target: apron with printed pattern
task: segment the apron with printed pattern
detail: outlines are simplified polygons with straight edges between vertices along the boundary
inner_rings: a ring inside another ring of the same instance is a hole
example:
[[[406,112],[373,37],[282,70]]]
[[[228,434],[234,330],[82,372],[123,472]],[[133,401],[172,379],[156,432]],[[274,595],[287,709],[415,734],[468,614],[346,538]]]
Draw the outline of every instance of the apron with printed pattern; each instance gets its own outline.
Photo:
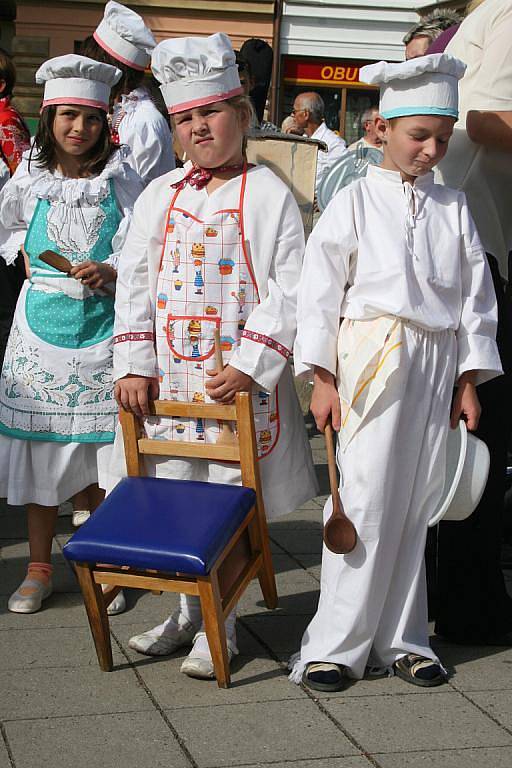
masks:
[[[206,393],[207,370],[215,368],[214,331],[219,328],[224,365],[228,364],[241,339],[246,320],[259,302],[258,292],[243,234],[243,207],[246,183],[246,170],[241,178],[241,188],[238,208],[217,211],[206,221],[201,221],[190,212],[179,207],[180,188],[175,193],[168,212],[165,239],[157,286],[157,301],[155,327],[161,399],[195,402],[213,402]],[[216,442],[222,429],[216,420],[163,418],[146,421],[148,437],[188,441]],[[268,455],[275,445],[279,435],[279,422],[277,392],[270,394],[254,387],[252,395],[259,457]]]

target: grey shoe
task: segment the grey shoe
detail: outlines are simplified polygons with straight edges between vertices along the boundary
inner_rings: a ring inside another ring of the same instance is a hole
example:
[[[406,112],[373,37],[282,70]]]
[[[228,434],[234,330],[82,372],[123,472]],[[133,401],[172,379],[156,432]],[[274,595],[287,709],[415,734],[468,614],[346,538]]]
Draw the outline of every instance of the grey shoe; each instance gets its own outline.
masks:
[[[204,631],[199,631],[194,638],[194,645],[189,655],[184,660],[181,666],[180,671],[190,677],[200,679],[215,679],[215,673],[212,658],[204,658],[204,656],[194,656],[194,650],[197,644],[202,645],[207,644],[206,635]],[[237,654],[236,646],[228,640],[227,648],[228,656],[229,663],[236,652]]]

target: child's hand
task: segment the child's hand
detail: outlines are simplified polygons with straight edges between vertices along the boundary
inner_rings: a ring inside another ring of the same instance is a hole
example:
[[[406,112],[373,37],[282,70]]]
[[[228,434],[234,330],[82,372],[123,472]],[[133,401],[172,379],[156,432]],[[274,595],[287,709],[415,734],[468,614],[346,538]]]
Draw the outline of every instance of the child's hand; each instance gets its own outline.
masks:
[[[341,427],[341,410],[340,401],[334,377],[330,372],[322,368],[315,367],[314,384],[310,408],[316,422],[317,428],[323,433],[326,425],[330,417],[333,430],[339,431]]]
[[[246,374],[231,366],[227,365],[222,372],[217,373],[215,369],[206,370],[211,379],[205,386],[208,394],[211,398],[224,404],[229,404],[233,402],[237,392],[250,391],[253,383],[252,378]]]
[[[118,380],[115,385],[114,394],[117,404],[124,410],[130,412],[140,417],[149,415],[149,400],[154,400],[158,399],[159,393],[159,384],[156,378],[145,377],[128,374],[127,376]]]
[[[70,275],[84,284],[93,290],[102,288],[107,284],[116,280],[117,276],[117,271],[105,262],[86,261],[78,265],[73,266],[70,271]]]
[[[481,408],[476,390],[474,382],[476,373],[470,371],[461,375],[452,407],[451,416],[451,425],[452,429],[456,428],[462,416],[466,422],[468,430],[473,431],[477,429],[481,413]]]

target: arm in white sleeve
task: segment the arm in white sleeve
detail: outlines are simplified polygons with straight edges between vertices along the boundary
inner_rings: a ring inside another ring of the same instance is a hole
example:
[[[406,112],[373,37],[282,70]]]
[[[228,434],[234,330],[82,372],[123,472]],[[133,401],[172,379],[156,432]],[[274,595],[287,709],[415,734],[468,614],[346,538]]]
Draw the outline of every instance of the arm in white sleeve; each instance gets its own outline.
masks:
[[[154,179],[174,169],[175,163],[171,130],[163,117],[158,112],[155,117],[145,121],[136,120],[136,129],[130,136],[130,144],[132,152],[132,158],[135,169],[143,181],[145,185]]]
[[[461,208],[462,240],[461,266],[462,288],[462,307],[460,323],[457,333],[458,355],[457,378],[466,371],[474,370],[478,371],[476,384],[481,384],[501,374],[502,368],[496,342],[497,318],[497,302],[491,274],[482,245],[467,206],[464,200]]]
[[[130,374],[151,377],[156,376],[157,368],[154,341],[154,326],[156,286],[151,283],[149,264],[149,216],[145,200],[152,198],[142,195],[135,205],[130,228],[119,259],[115,306],[114,345],[113,363],[115,380]]]
[[[352,194],[349,188],[345,188],[334,197],[319,220],[308,240],[298,294],[298,312],[297,335],[294,350],[295,375],[310,378],[315,366],[323,368],[335,375],[337,362],[337,342],[340,323],[341,307],[345,293],[349,272],[351,255],[357,251],[357,236],[354,217]]]
[[[21,164],[14,175],[5,185],[0,193],[0,255],[10,266],[15,260],[20,248],[24,243],[30,218],[34,207],[27,205],[30,186],[30,179],[26,169],[26,164]],[[27,220],[28,207],[30,215]]]
[[[274,250],[271,262],[267,285],[259,285],[260,301],[248,318],[243,332],[240,346],[232,357],[230,364],[250,376],[263,390],[271,392],[275,389],[291,354],[296,331],[296,302],[297,290],[304,250],[304,235],[302,221],[298,207],[291,193],[286,190],[280,214],[276,237],[267,244]],[[252,257],[257,260],[258,254],[253,252]],[[265,228],[263,220],[260,225]]]
[[[135,202],[144,188],[140,177],[135,173],[131,167],[125,164],[125,174],[114,179],[114,188],[116,200],[123,217],[115,234],[112,240],[112,252],[107,260],[108,264],[117,270],[121,252],[127,237],[132,217]]]

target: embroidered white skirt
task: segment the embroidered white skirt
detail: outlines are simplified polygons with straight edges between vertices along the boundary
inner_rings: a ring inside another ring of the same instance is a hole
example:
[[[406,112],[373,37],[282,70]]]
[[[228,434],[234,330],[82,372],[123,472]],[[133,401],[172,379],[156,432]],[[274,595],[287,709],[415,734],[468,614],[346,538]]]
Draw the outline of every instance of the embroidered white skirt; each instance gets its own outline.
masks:
[[[93,483],[98,483],[101,488],[105,488],[104,474],[109,465],[112,443],[65,443],[17,439],[0,435],[0,498],[7,498],[8,504],[19,505],[33,503],[49,506],[58,505]]]

